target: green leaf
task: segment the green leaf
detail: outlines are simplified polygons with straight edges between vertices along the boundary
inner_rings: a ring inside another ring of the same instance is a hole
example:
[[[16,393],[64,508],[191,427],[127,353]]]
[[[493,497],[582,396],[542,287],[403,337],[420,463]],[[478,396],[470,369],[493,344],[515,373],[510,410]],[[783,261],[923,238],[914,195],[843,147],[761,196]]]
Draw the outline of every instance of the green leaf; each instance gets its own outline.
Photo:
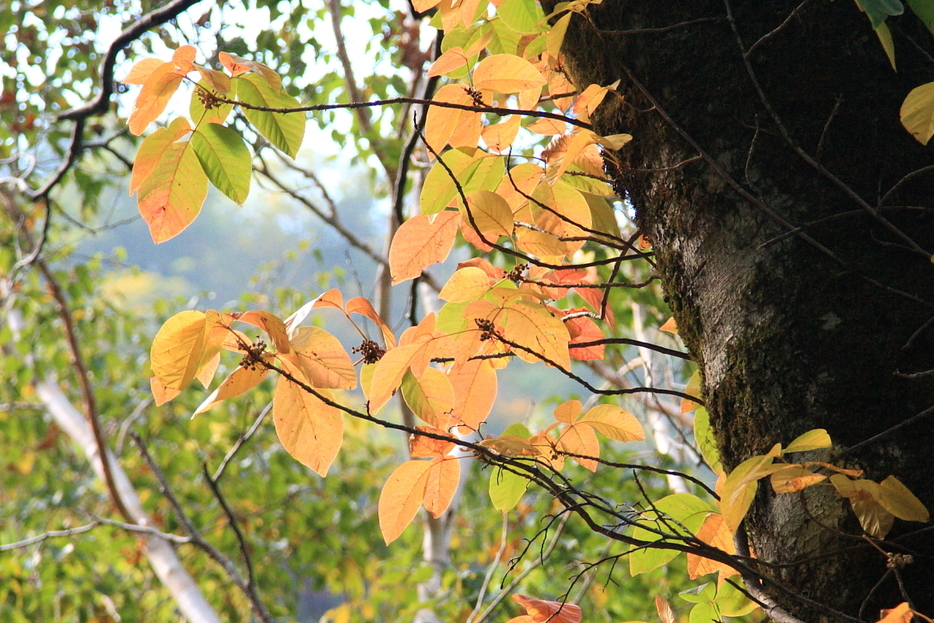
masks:
[[[522,34],[538,34],[544,30],[544,14],[536,1],[532,0],[504,0],[497,9],[497,14],[500,18],[512,31]]]
[[[717,622],[721,620],[720,613],[715,603],[705,602],[699,603],[692,608],[689,617],[689,623],[706,623]]]
[[[874,29],[884,22],[887,17],[891,15],[899,15],[903,13],[904,7],[901,0],[856,0],[861,9],[866,12]]]
[[[709,421],[709,414],[705,407],[699,407],[695,412],[694,427],[696,443],[705,461],[715,473],[723,473],[724,469],[720,461],[715,439]]]
[[[658,512],[650,511],[643,513],[640,523],[647,524],[652,528],[667,532],[675,532],[683,535],[696,533],[702,524],[707,514],[711,512],[711,507],[695,495],[684,493],[678,493],[663,498],[654,505]],[[629,557],[631,575],[637,575],[664,565],[678,555],[677,551],[649,548],[632,551]],[[636,539],[647,541],[658,541],[662,537],[654,532],[637,526],[633,530],[631,536]],[[661,518],[668,521],[663,522]]]
[[[226,119],[233,108],[233,104],[227,103],[220,103],[208,110],[198,93],[203,91],[213,92],[208,84],[205,80],[200,80],[192,93],[189,108],[189,115],[195,126],[211,121],[217,123],[223,123]]]
[[[449,171],[443,166],[446,165],[457,178],[465,195],[480,190],[494,191],[505,174],[504,160],[502,157],[486,156],[476,150],[454,149],[441,154],[444,164],[436,161],[426,178],[420,196],[420,211],[424,216],[441,212],[459,193]]]
[[[529,482],[526,478],[507,470],[500,468],[491,471],[489,486],[489,493],[493,506],[503,514],[515,507],[527,489]]]
[[[251,156],[241,137],[233,129],[214,123],[200,125],[190,139],[196,155],[211,183],[237,204],[242,205],[249,194],[252,170]]]
[[[717,591],[716,584],[712,583],[705,583],[679,593],[681,598],[690,603],[699,604],[714,601]]]
[[[300,112],[290,113],[275,113],[243,108],[244,115],[262,136],[294,158],[302,144],[305,128],[305,114]],[[277,93],[259,74],[247,73],[233,79],[234,91],[239,101],[254,106],[282,109],[294,109],[300,106],[299,102],[284,91]]]
[[[933,34],[934,32],[934,1],[930,0],[906,0],[911,9],[922,21]]]
[[[893,70],[896,70],[895,53],[891,32],[886,24],[882,23],[877,27],[874,30],[885,52]]]

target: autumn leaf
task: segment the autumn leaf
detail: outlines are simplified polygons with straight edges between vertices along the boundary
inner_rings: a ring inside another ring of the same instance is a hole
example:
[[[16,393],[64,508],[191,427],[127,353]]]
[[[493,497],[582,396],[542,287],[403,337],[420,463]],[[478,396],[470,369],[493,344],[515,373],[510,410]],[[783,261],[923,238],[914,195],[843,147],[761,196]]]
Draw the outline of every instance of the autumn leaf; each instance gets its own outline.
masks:
[[[409,454],[411,458],[445,458],[455,447],[454,438],[441,429],[430,426],[417,426],[415,431],[443,437],[448,437],[448,439],[444,440],[422,434],[414,433],[410,436],[409,443]]]
[[[426,475],[425,493],[423,503],[426,509],[433,517],[438,518],[448,509],[453,499],[460,481],[461,468],[459,459],[449,457],[436,459],[430,462],[430,468]]]
[[[452,302],[465,302],[477,299],[487,292],[491,286],[491,279],[482,269],[475,267],[464,267],[455,271],[442,288],[438,296],[442,300]]]
[[[465,53],[463,48],[458,45],[447,50],[433,62],[426,73],[427,78],[444,75],[461,68],[465,66],[468,61],[468,57]]]
[[[572,424],[577,421],[582,409],[582,403],[578,400],[570,400],[564,402],[554,409],[553,414],[554,418],[559,422],[570,424]]]
[[[165,388],[171,390],[183,390],[195,377],[198,366],[201,361],[208,329],[205,314],[198,311],[190,310],[178,313],[165,322],[154,338],[151,349],[151,365],[153,373]]]
[[[880,493],[879,502],[885,509],[896,517],[907,521],[926,522],[930,519],[929,512],[920,500],[903,484],[894,476],[890,475],[880,483]]]
[[[157,376],[152,376],[150,379],[150,387],[154,400],[155,406],[160,406],[178,396],[181,392],[181,390],[168,388],[161,382]]]
[[[289,378],[283,376],[278,379],[273,401],[273,414],[277,435],[283,447],[294,458],[321,476],[326,475],[341,446],[343,434],[343,423],[340,411],[324,402],[321,398],[307,391]],[[287,361],[282,361],[283,369],[296,377],[301,372]],[[323,396],[330,399],[330,395],[326,389],[316,390]]]
[[[172,61],[161,64],[157,67],[150,63],[145,66],[134,76],[132,71],[130,76],[134,79],[140,78],[144,72],[149,72],[136,99],[133,109],[128,119],[128,126],[131,133],[139,136],[151,122],[156,120],[162,113],[183,79],[194,67],[191,61],[194,59],[195,49],[191,46],[182,46],[174,52]]]
[[[368,300],[362,297],[355,297],[347,301],[345,309],[345,314],[356,314],[364,316],[373,322],[379,328],[386,347],[390,349],[396,347],[396,341],[391,329],[387,326]]]
[[[881,611],[882,618],[876,623],[910,623],[913,618],[913,612],[907,602],[902,602],[894,608]]]
[[[289,358],[300,370],[310,385],[317,388],[354,389],[357,384],[356,372],[350,357],[338,339],[326,331],[318,327],[303,327],[296,328],[291,339],[292,350]]]
[[[731,555],[735,554],[735,547],[732,533],[727,526],[721,514],[717,513],[708,514],[700,528],[695,535],[698,539],[718,549]],[[739,573],[724,563],[694,554],[687,553],[687,566],[689,577],[692,579],[721,570],[729,575]]]
[[[543,358],[566,369],[570,367],[570,356],[568,350],[569,334],[563,322],[547,310],[543,305],[524,301],[519,301],[504,308],[502,322],[504,337],[509,341],[525,348],[517,350],[517,355],[525,361],[533,363]]]
[[[382,489],[378,503],[378,515],[380,528],[384,539],[387,544],[397,539],[415,516],[424,499],[428,480],[428,472],[431,467],[431,461],[413,460],[402,464],[394,470]]]
[[[405,374],[408,370],[412,359],[423,345],[422,344],[409,344],[389,350],[376,364],[368,396],[368,407],[370,413],[375,413],[384,406],[399,387]]]
[[[591,472],[596,470],[598,464],[596,460],[600,455],[599,441],[592,428],[584,423],[578,423],[569,426],[563,430],[558,440],[558,450],[575,456],[569,457]]]
[[[267,84],[268,84],[274,93],[278,94],[281,90],[281,78],[274,70],[262,63],[243,58],[235,55],[224,52],[219,52],[218,59],[224,67],[230,71],[232,76],[237,77],[249,71],[253,72]]]
[[[434,153],[440,153],[445,146],[449,144],[455,148],[465,147],[470,148],[476,147],[481,133],[481,112],[441,106],[432,106],[429,110],[425,127],[425,141]],[[431,101],[437,103],[447,103],[465,106],[476,106],[475,102],[464,86],[459,84],[449,84],[440,88]]]
[[[129,188],[129,195],[134,194],[142,184],[157,167],[163,155],[173,144],[191,131],[191,126],[185,118],[175,118],[168,127],[160,128],[144,138],[135,158]]]
[[[524,607],[534,623],[580,623],[582,616],[582,611],[576,604],[538,599],[518,594],[512,594],[512,600]]]
[[[832,447],[832,442],[830,437],[825,429],[813,429],[801,435],[794,440],[785,448],[784,453],[801,452]]]
[[[186,228],[197,216],[207,195],[208,180],[189,142],[174,142],[166,146],[159,156],[157,164],[139,185],[138,207],[141,215],[148,226],[154,242],[158,244],[174,237]]]
[[[226,400],[239,395],[251,389],[263,381],[270,372],[270,368],[257,362],[244,366],[239,366],[224,380],[220,386],[209,395],[193,413],[192,417],[212,409]],[[261,358],[267,363],[273,364],[275,356],[269,353],[264,353]]]
[[[540,71],[533,66],[530,62],[520,57],[509,54],[495,54],[485,58],[479,63],[474,71],[473,77],[474,87],[481,90],[487,90],[507,94],[516,93],[543,86],[547,83]]]
[[[777,493],[790,493],[802,490],[810,486],[826,480],[827,476],[815,473],[797,464],[793,464],[785,467],[774,473],[770,476],[770,481],[774,491]]]
[[[490,413],[497,395],[497,374],[492,364],[488,361],[477,359],[468,361],[460,365],[455,365],[448,374],[454,391],[454,403],[450,421],[474,431],[478,429],[481,423],[485,421]]]
[[[439,370],[430,367],[425,369],[421,377],[416,377],[410,370],[405,373],[401,382],[401,391],[406,404],[411,408],[413,413],[431,426],[441,429],[447,429],[454,403],[454,389],[448,376]]]
[[[601,434],[616,441],[626,442],[641,441],[645,439],[645,434],[642,426],[636,418],[629,412],[615,405],[609,404],[599,404],[590,409],[580,418],[579,423],[588,425]]]
[[[459,212],[450,211],[440,213],[433,219],[423,215],[414,216],[401,225],[392,240],[389,255],[389,262],[394,284],[420,276],[423,270],[430,265],[444,261],[453,246],[460,217]]]
[[[517,115],[509,115],[501,122],[484,126],[481,132],[481,137],[491,151],[501,153],[509,150],[516,138],[521,124],[521,117]]]
[[[466,207],[461,204],[462,220],[485,238],[489,242],[496,242],[499,237],[511,235],[513,227],[513,215],[507,202],[501,197],[492,191],[480,190],[468,195]]]

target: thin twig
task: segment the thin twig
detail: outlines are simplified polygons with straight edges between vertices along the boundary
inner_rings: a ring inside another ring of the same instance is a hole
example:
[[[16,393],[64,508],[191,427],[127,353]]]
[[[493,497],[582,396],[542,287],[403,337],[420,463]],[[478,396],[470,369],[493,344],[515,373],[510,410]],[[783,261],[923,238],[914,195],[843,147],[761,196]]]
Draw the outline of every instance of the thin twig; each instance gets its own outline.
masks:
[[[229,463],[242,446],[250,439],[259,427],[272,407],[272,402],[264,408],[246,433],[241,434],[226,455],[211,478],[211,481],[215,483],[219,481]]]

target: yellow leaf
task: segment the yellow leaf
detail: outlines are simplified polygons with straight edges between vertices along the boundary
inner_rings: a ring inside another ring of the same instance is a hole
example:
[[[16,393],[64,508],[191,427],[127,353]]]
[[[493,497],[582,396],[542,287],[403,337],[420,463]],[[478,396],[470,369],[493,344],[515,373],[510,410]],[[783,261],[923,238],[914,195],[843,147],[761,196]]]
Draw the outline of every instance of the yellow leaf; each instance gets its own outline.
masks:
[[[285,450],[298,461],[322,476],[326,475],[342,444],[343,424],[340,412],[286,377],[279,377],[273,401],[273,414],[277,435]],[[298,376],[301,372],[286,361],[282,361],[283,368],[291,374]],[[330,399],[330,394],[325,390],[318,390],[321,395]]]
[[[287,354],[292,350],[284,323],[279,317],[269,312],[263,311],[248,311],[243,313],[232,314],[233,318],[238,321],[247,323],[257,327],[265,331],[272,341],[279,353]]]
[[[502,321],[504,337],[511,342],[518,344],[527,350],[517,350],[517,355],[525,361],[532,363],[538,361],[540,356],[553,364],[568,370],[570,363],[568,347],[570,337],[564,323],[540,304],[523,301],[519,301],[504,309],[504,317]]]
[[[350,357],[338,339],[321,328],[303,326],[296,329],[291,340],[292,348],[290,359],[301,371],[310,385],[317,388],[354,389],[357,384],[356,374]]]
[[[934,133],[934,82],[930,82],[913,89],[905,99],[901,107],[900,116],[902,124],[920,143],[927,145]]]
[[[409,442],[409,454],[411,458],[444,458],[448,456],[455,447],[454,437],[450,435],[444,430],[429,426],[417,426],[415,429],[421,433],[428,433],[441,436],[448,438],[443,440],[428,436],[424,434],[413,433],[410,437]]]
[[[533,66],[530,62],[520,57],[509,54],[494,54],[483,59],[475,69],[473,77],[475,88],[507,94],[517,93],[530,89],[543,86],[547,83],[540,71]]]
[[[675,334],[678,334],[678,329],[677,324],[674,317],[669,317],[659,328],[659,330]]]
[[[145,137],[135,157],[131,179],[129,186],[129,195],[134,194],[143,182],[153,171],[157,166],[163,155],[173,144],[191,131],[191,126],[185,118],[175,118],[168,127],[159,129]]]
[[[885,509],[880,502],[881,498],[881,486],[877,483],[866,480],[852,480],[841,474],[834,474],[830,476],[830,481],[841,495],[849,499],[852,508],[864,531],[874,537],[883,539],[890,530],[894,522],[894,516]]]
[[[378,515],[381,532],[387,545],[398,538],[415,516],[424,499],[431,462],[419,460],[405,462],[395,469],[383,487],[378,501]]]
[[[427,367],[421,377],[417,377],[409,370],[405,372],[401,382],[401,390],[405,401],[412,410],[414,414],[433,427],[444,430],[448,428],[454,401],[454,390],[448,376],[435,368]]]
[[[441,458],[432,460],[428,471],[423,502],[426,509],[433,517],[438,518],[447,510],[456,492],[460,478],[460,461],[454,458]]]
[[[147,225],[154,242],[158,244],[174,237],[186,228],[197,216],[207,195],[208,179],[189,142],[170,144],[161,155],[157,165],[139,187],[138,205],[140,213]]]
[[[799,452],[828,448],[832,447],[832,442],[829,435],[825,429],[814,429],[801,435],[794,440],[785,448],[784,453]]]
[[[517,115],[510,115],[499,123],[487,125],[481,130],[481,136],[489,149],[494,152],[501,153],[508,151],[516,138],[519,129],[521,125],[521,118]]]
[[[153,340],[151,351],[151,365],[153,373],[164,387],[171,390],[182,390],[194,379],[204,350],[207,331],[207,325],[204,312],[190,310],[178,313],[165,322]]]
[[[896,517],[907,521],[926,522],[930,519],[929,512],[920,500],[902,483],[894,476],[890,475],[880,483],[880,496],[879,501],[884,508]]]
[[[684,393],[694,396],[700,396],[701,392],[701,378],[699,369],[694,371],[685,388]],[[700,406],[701,406],[699,402],[683,398],[681,398],[680,410],[682,414],[694,411]]]
[[[496,242],[499,237],[511,235],[513,227],[513,216],[508,204],[503,198],[493,192],[485,190],[480,190],[468,195],[466,209],[461,202],[462,220],[480,234],[489,242]]]
[[[534,255],[540,258],[560,258],[567,254],[568,249],[566,244],[561,241],[555,236],[549,233],[521,228],[517,228],[516,239],[516,244],[521,250]]]
[[[200,73],[207,86],[218,95],[225,95],[231,91],[231,82],[230,77],[222,72],[216,70],[195,65],[195,69]]]
[[[478,445],[485,447],[499,454],[515,457],[524,456],[539,456],[542,452],[528,439],[515,435],[504,435],[496,438],[484,439]]]
[[[470,360],[460,365],[455,365],[448,375],[454,391],[454,404],[451,419],[452,423],[462,425],[473,431],[477,431],[481,423],[485,421],[491,410],[497,394],[497,377],[495,369],[489,361],[483,360]]]
[[[558,19],[547,34],[546,41],[546,48],[548,52],[552,57],[557,58],[560,54],[561,49],[572,14],[570,12]]]
[[[596,142],[596,135],[592,132],[586,130],[576,129],[572,134],[559,137],[552,142],[542,155],[546,161],[546,177],[552,183],[561,176],[584,149]]]
[[[167,63],[152,72],[138,95],[128,121],[130,133],[137,136],[142,134],[146,127],[160,116],[183,79],[183,75],[176,73],[173,66]]]
[[[441,300],[452,302],[465,302],[477,299],[485,294],[490,288],[490,278],[482,269],[471,266],[459,269],[451,276],[438,295]]]
[[[735,547],[732,533],[727,526],[721,514],[711,512],[705,519],[695,536],[702,541],[731,555],[735,553]],[[724,563],[716,561],[693,554],[687,553],[687,567],[690,579],[695,579],[700,576],[722,570],[732,573],[737,573],[733,569]]]
[[[412,5],[416,12],[423,13],[436,6],[442,1],[440,0],[413,0]]]
[[[615,405],[609,404],[599,404],[587,411],[580,420],[580,423],[589,425],[598,432],[611,439],[623,442],[641,441],[645,439],[645,434],[642,426],[633,414]]]
[[[456,235],[460,213],[452,211],[447,211],[439,214],[433,219],[423,215],[416,215],[402,224],[393,237],[389,254],[389,263],[394,285],[403,281],[420,276],[423,270],[429,265],[444,261],[452,248]]]
[[[596,136],[595,138],[596,142],[610,150],[618,150],[631,141],[633,137],[629,134],[623,133],[621,134],[617,134],[606,136]]]
[[[732,532],[736,531],[746,514],[755,496],[758,486],[758,480],[769,475],[782,468],[782,465],[776,466],[772,464],[773,459],[781,455],[781,444],[775,444],[768,454],[751,457],[743,462],[732,471],[726,479],[721,495],[720,506],[724,519],[728,527]]]
[[[222,383],[219,387],[210,394],[193,413],[191,417],[214,408],[225,400],[239,395],[251,389],[263,381],[270,371],[268,367],[256,363],[245,367],[241,366],[237,367]],[[263,353],[263,360],[271,363],[275,360],[273,354]]]
[[[826,480],[827,476],[815,473],[797,464],[792,464],[777,471],[770,476],[771,485],[776,493],[788,493],[797,492],[824,480]]]

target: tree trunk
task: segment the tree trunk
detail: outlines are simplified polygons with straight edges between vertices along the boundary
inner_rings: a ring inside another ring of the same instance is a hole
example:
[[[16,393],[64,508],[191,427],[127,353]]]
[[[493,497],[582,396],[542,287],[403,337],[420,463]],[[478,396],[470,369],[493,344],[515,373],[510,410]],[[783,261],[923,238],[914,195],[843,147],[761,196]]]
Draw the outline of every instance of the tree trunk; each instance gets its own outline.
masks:
[[[678,0],[609,0],[590,8],[589,19],[575,19],[563,46],[575,84],[609,84],[620,78],[619,97],[603,105],[595,121],[598,134],[630,133],[636,138],[607,163],[621,195],[628,196],[637,211],[639,224],[653,244],[668,299],[683,337],[703,373],[705,396],[724,463],[729,467],[813,428],[827,428],[836,447],[821,457],[864,470],[876,482],[893,473],[934,510],[934,460],[927,445],[934,437],[934,418],[922,418],[844,454],[846,450],[909,419],[934,404],[932,376],[904,377],[934,368],[934,328],[926,324],[934,315],[934,217],[930,192],[934,171],[918,171],[931,163],[930,149],[921,146],[899,124],[899,106],[911,88],[934,79],[934,63],[918,49],[934,49],[931,36],[912,14],[900,17],[893,28],[899,73],[893,71],[867,19],[853,2],[818,0]],[[899,574],[915,609],[934,615],[934,537],[930,531],[910,535],[924,525],[898,521],[882,549],[915,554],[913,564],[886,576],[886,558],[864,540],[850,505],[828,485],[778,497],[763,485],[745,524],[752,548],[766,572],[794,594],[764,588],[790,612],[808,622],[835,618],[816,604],[868,620],[904,600],[895,576]]]

